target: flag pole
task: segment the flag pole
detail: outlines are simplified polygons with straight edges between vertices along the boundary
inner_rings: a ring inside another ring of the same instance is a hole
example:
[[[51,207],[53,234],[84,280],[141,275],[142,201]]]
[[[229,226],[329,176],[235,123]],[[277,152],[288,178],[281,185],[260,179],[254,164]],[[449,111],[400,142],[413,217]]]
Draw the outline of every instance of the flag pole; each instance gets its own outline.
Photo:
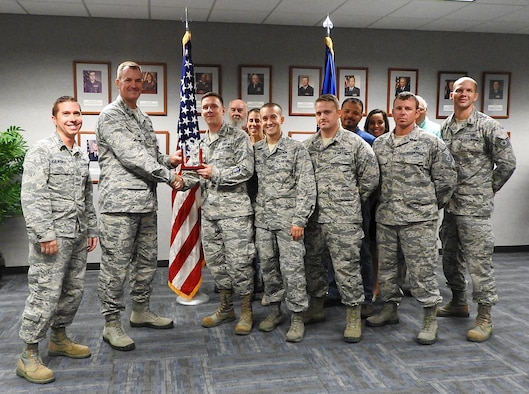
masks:
[[[190,299],[189,297],[185,298],[180,295],[177,296],[176,301],[179,304],[189,306],[199,305],[205,303],[209,301],[209,296],[206,294],[200,292],[199,288],[194,295]],[[185,11],[185,28],[186,32],[182,41],[183,46],[184,50],[183,56],[185,57],[185,46],[190,39],[191,41],[191,33],[189,27],[188,14],[188,10],[186,6]],[[181,143],[179,140],[179,145]],[[200,283],[201,285],[201,278]],[[179,138],[180,141],[180,135]]]
[[[330,18],[329,14],[327,14],[327,16],[323,23],[323,27],[327,29],[327,37],[331,38],[330,37],[330,32],[333,27],[333,24]]]
[[[333,44],[332,40],[330,36],[333,25],[328,13],[323,23],[323,27],[326,28],[327,34],[324,40],[326,48],[325,55],[325,68],[324,77],[323,81],[321,94],[330,94],[337,95],[337,86],[335,66],[334,59],[334,53]]]

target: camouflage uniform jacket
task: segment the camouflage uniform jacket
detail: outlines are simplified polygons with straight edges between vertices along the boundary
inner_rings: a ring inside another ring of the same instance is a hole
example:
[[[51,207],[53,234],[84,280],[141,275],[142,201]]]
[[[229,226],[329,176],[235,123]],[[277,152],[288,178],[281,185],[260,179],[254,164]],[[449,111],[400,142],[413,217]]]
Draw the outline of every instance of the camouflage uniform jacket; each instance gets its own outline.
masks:
[[[96,136],[99,148],[99,164],[100,168],[99,191],[99,205],[101,213],[143,213],[152,212],[157,209],[156,187],[158,182],[170,183],[175,177],[168,155],[159,152],[155,133],[150,119],[137,107],[138,122],[133,111],[125,103],[119,96],[116,100],[103,109],[98,119],[96,129]]]
[[[317,202],[315,212],[311,219],[319,223],[362,223],[361,202],[365,201],[377,187],[379,182],[379,170],[373,150],[361,137],[340,127],[336,135],[325,147],[318,131],[313,137],[303,142],[310,155],[314,169],[317,188]]]
[[[89,160],[87,154],[75,144],[71,151],[66,147],[58,134],[54,135],[39,141],[29,149],[25,157],[22,181],[21,201],[28,234],[29,242],[46,242],[54,240],[58,237],[74,238],[78,232],[87,232],[89,237],[97,237],[97,219],[93,202],[93,188],[89,173]]]
[[[472,113],[466,122],[466,126],[458,130],[454,113],[444,122],[441,131],[442,137],[452,154],[454,158],[458,175],[457,187],[446,209],[450,213],[457,215],[490,216],[493,210],[493,196],[508,180],[516,168],[516,159],[510,141],[506,132],[496,120],[474,109]]]
[[[247,181],[252,177],[254,170],[253,148],[247,133],[224,123],[218,133],[218,138],[210,142],[209,133],[194,147],[187,165],[198,165],[198,148],[202,149],[203,163],[213,166],[213,173],[211,179],[200,178],[195,171],[184,171],[183,176],[185,184],[184,189],[188,189],[199,181],[201,185],[202,197],[202,215],[209,220],[215,220],[252,215],[253,211],[247,189]]]
[[[255,169],[258,181],[258,190],[255,208],[255,226],[271,230],[288,229],[293,225],[301,227],[306,227],[309,217],[313,213],[316,201],[316,187],[313,169],[309,154],[301,143],[282,136],[271,153],[265,139],[258,142],[254,145],[255,161]]]
[[[384,134],[377,139],[373,146],[380,167],[381,185],[379,203],[376,213],[376,222],[388,225],[401,225],[438,219],[438,210],[447,204],[454,190],[456,183],[456,173],[453,159],[445,144],[437,137],[415,126],[413,130],[395,145],[393,137],[393,132]]]

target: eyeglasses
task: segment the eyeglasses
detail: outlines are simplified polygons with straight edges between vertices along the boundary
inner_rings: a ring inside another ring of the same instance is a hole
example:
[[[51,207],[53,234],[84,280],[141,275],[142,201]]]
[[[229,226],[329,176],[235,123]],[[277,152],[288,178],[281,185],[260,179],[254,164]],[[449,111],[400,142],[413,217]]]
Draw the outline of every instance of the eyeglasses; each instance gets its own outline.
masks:
[[[419,111],[423,112],[426,111],[426,108],[422,107],[418,107]]]

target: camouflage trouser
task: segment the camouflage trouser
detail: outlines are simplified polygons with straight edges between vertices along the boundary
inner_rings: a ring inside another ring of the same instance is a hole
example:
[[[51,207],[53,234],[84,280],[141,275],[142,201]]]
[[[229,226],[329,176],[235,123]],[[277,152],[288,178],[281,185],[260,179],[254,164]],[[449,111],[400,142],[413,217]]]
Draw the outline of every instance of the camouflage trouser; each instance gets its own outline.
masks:
[[[297,241],[292,240],[289,229],[279,230],[268,230],[260,228],[256,228],[256,247],[259,253],[265,288],[265,292],[270,302],[278,302],[285,299],[287,307],[290,311],[297,312],[305,311],[308,307],[308,300],[306,288],[305,270],[303,258],[305,254],[305,250],[303,238]]]
[[[348,306],[354,306],[364,301],[364,292],[360,269],[360,251],[363,235],[361,224],[345,223],[327,223],[323,224],[310,222],[305,232],[305,245],[306,249],[305,262],[305,271],[307,283],[307,292],[312,297],[321,297],[325,296],[328,284],[327,275],[327,267],[322,258],[325,247],[328,249],[334,270],[338,289],[342,299],[342,303]]]
[[[498,300],[492,258],[494,246],[491,217],[458,216],[445,212],[440,232],[440,236],[443,246],[443,269],[447,282],[447,286],[453,291],[466,291],[465,270],[467,266],[473,285],[473,291],[472,295],[474,302],[487,305],[494,305]]]
[[[209,220],[202,216],[202,241],[206,263],[218,288],[223,289],[233,289],[235,293],[242,296],[253,293],[254,287],[254,269],[252,263],[255,253],[255,247],[253,241],[253,225],[251,216],[238,217],[215,220]]]
[[[442,300],[439,289],[435,271],[439,261],[437,242],[437,220],[421,222],[398,226],[390,226],[378,223],[376,233],[379,257],[379,280],[381,295],[384,302],[400,303],[402,296],[398,281],[399,255],[399,247],[402,252],[409,274],[412,294],[423,307],[430,307],[439,304]]]
[[[29,263],[28,280],[29,294],[22,317],[22,322],[19,334],[20,338],[26,343],[36,343],[45,338],[49,327],[59,328],[71,325],[78,309],[83,295],[84,287],[84,279],[87,257],[87,234],[78,234],[76,238],[57,238],[58,253],[50,256],[40,253],[40,243],[29,243]]]
[[[158,250],[157,245],[157,216],[156,212],[137,214],[108,214],[104,213],[100,215],[100,243],[102,252],[98,285],[98,296],[101,303],[101,313],[105,315],[118,313],[126,308],[123,298],[124,285],[128,274],[131,290],[130,294],[132,301],[143,304],[148,303],[152,290],[152,281],[156,271]]]

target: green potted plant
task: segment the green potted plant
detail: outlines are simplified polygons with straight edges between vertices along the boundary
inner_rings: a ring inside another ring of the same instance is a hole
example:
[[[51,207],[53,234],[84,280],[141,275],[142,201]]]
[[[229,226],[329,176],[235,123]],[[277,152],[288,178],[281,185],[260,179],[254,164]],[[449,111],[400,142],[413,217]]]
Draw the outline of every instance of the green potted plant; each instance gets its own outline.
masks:
[[[21,133],[23,129],[17,126],[10,126],[6,131],[0,132],[0,229],[6,218],[16,215],[20,215],[22,213],[20,197],[21,179],[24,158],[27,150],[27,145]],[[0,250],[0,278],[4,264],[2,255]]]

